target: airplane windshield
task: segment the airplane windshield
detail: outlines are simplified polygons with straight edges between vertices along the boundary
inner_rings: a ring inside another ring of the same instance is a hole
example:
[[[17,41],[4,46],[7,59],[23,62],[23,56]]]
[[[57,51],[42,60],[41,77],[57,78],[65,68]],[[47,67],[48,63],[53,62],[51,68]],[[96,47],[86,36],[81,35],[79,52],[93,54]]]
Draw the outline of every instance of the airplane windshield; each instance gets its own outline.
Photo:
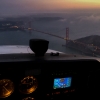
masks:
[[[92,56],[99,57],[100,55],[100,0],[0,0],[0,46],[5,45],[28,45],[29,43],[29,39],[37,39],[35,38],[45,39],[49,41],[49,49],[51,49],[67,53],[68,54],[75,54]]]

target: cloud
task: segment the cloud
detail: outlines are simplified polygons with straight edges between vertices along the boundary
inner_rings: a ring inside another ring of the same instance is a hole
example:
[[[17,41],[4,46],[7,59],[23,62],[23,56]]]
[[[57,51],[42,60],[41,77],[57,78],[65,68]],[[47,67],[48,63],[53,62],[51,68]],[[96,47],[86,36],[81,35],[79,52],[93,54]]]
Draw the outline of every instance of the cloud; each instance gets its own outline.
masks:
[[[98,22],[100,21],[100,15],[96,16],[97,15],[92,15],[88,16],[81,16],[76,19],[79,19],[80,22],[85,21]]]
[[[0,17],[0,21],[4,20],[5,19]]]
[[[58,21],[64,22],[68,20],[63,18]]]
[[[74,24],[74,21],[70,21],[70,24]]]

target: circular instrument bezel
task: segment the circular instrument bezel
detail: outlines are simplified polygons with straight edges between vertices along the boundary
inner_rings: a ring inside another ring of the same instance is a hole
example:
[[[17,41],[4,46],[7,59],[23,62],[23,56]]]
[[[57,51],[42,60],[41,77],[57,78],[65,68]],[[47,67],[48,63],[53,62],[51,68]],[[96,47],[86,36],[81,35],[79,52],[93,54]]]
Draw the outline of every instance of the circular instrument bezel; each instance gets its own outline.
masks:
[[[1,79],[0,82],[0,91],[3,93],[0,93],[0,98],[6,98],[10,96],[14,91],[14,84],[11,80],[7,79]]]
[[[30,94],[34,92],[37,88],[38,87],[38,83],[36,78],[32,76],[28,76],[22,79],[20,84],[19,85],[19,91],[24,94]]]
[[[27,97],[25,98],[21,100],[33,100],[35,99],[31,97]]]

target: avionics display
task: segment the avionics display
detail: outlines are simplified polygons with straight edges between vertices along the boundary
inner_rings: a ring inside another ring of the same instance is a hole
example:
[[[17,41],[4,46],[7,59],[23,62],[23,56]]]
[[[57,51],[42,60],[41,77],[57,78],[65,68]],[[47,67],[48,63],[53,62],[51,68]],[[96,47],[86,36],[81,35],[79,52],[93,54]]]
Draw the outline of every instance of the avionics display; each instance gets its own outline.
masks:
[[[55,78],[54,80],[53,89],[66,88],[67,88],[71,87],[71,83],[72,79],[71,77],[68,77],[64,78]]]

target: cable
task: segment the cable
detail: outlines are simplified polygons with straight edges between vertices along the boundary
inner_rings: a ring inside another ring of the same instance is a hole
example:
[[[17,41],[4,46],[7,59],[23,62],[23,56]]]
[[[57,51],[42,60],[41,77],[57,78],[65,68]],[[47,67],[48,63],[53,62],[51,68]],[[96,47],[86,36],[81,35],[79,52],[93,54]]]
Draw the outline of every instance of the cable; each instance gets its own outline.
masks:
[[[66,38],[64,38],[60,36],[49,33],[41,31],[36,29],[28,28],[23,28],[26,29],[31,30],[41,33],[47,34],[52,36],[57,37],[64,40]]]
[[[88,45],[82,42],[81,42],[74,40],[69,39],[56,35],[50,33],[44,32],[36,29],[28,28],[24,28],[26,29],[35,31],[40,33],[47,34],[51,36],[52,36],[65,40],[73,41],[74,42],[84,46],[88,46]],[[91,47],[95,47],[97,46],[93,46]],[[98,49],[100,49],[99,46]]]
[[[27,47],[27,50],[30,55],[31,53],[29,51],[30,47]]]

